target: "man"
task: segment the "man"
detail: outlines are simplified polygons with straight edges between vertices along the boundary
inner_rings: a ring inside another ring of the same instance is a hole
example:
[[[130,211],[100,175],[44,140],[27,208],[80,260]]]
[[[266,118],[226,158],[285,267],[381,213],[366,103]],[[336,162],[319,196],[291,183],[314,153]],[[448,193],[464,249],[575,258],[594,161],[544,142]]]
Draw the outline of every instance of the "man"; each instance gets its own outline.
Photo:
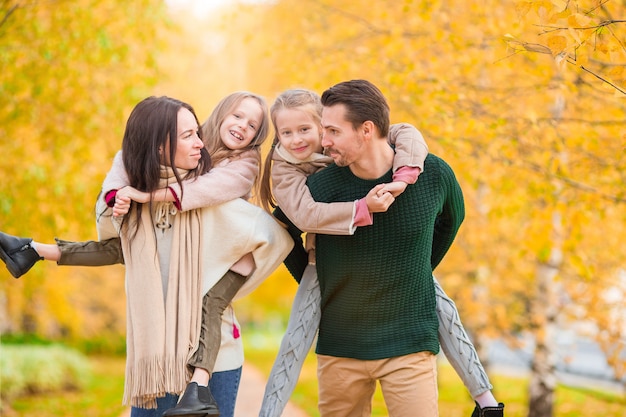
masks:
[[[438,328],[432,272],[449,249],[464,218],[464,206],[462,192],[451,168],[440,158],[430,154],[426,159],[424,170],[416,183],[407,186],[385,213],[375,213],[373,225],[358,229],[353,236],[316,235],[316,262],[322,297],[322,314],[316,351],[318,355],[319,407],[321,416],[366,416],[371,414],[371,399],[379,380],[390,416],[430,417],[438,415],[436,365],[435,355],[439,352]],[[363,196],[377,184],[391,182],[394,151],[388,144],[389,108],[381,91],[368,81],[354,80],[335,85],[322,94],[323,147],[335,163],[309,177],[307,183],[315,200],[322,202],[353,201]],[[389,194],[382,194],[380,198],[390,198]]]

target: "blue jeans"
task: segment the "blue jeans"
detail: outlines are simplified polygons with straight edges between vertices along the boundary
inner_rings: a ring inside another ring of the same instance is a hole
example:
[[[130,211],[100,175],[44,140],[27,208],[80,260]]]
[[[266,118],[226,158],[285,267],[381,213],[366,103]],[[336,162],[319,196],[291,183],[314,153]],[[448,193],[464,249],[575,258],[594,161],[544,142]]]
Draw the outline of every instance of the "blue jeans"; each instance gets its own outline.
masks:
[[[238,389],[241,378],[242,368],[228,371],[216,372],[212,375],[209,384],[210,390],[218,405],[221,417],[234,417],[234,411]],[[175,407],[178,401],[178,395],[166,394],[166,396],[157,399],[157,409],[147,409],[135,407],[131,407],[131,417],[162,417],[162,414],[169,409]]]
[[[216,400],[220,413],[220,417],[234,417],[235,407],[239,385],[241,380],[242,368],[240,367],[237,369],[228,371],[216,372],[212,375],[209,384],[210,389],[212,394]]]

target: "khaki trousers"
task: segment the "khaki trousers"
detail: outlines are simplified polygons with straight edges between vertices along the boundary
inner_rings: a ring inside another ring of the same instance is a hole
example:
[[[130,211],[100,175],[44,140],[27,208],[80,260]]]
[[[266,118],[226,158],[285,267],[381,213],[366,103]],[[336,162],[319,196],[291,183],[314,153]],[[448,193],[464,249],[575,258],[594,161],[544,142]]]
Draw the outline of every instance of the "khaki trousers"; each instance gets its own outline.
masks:
[[[370,417],[372,409],[372,398],[376,388],[376,381],[379,381],[387,408],[389,417],[438,417],[438,399],[436,357],[430,352],[419,352],[403,356],[378,360],[360,360],[322,355],[318,355],[319,407],[320,417]]]

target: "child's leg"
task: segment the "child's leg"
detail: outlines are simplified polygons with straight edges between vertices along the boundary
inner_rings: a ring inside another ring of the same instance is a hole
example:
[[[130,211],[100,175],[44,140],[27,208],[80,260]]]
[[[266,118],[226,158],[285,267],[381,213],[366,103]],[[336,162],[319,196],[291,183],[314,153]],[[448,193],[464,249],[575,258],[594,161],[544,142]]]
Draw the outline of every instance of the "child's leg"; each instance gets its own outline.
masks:
[[[91,266],[101,266],[124,263],[120,240],[116,238],[100,241],[73,242],[56,239],[57,244],[46,244],[35,242],[29,238],[20,238],[0,232],[0,256],[13,276],[17,278],[29,271],[35,263],[41,260],[55,261],[60,265]]]
[[[215,364],[221,343],[221,336],[222,316],[225,309],[229,305],[239,289],[243,286],[247,277],[229,270],[210,290],[203,298],[201,327],[198,347],[189,361],[188,366],[194,369],[192,379],[177,405],[164,413],[163,416],[188,416],[202,414],[209,415],[219,415],[217,404],[208,387],[209,379]]]
[[[437,280],[433,276],[436,292],[437,312],[439,320],[439,340],[446,357],[457,373],[472,396],[482,407],[489,406],[497,406],[498,404],[491,392],[492,386],[473,345],[463,327],[456,306],[443,290]]]
[[[31,245],[38,254],[41,257],[45,260],[58,262],[61,256],[61,251],[57,244],[46,244],[34,241],[32,241]]]
[[[102,266],[118,264],[123,264],[124,261],[120,238],[112,238],[107,240],[76,242],[61,240],[55,238],[59,252],[59,256],[57,260],[58,265],[91,266]],[[38,245],[36,248],[41,255]],[[45,260],[49,258],[44,255]]]
[[[321,314],[320,304],[321,296],[315,266],[309,264],[305,270],[294,299],[287,329],[282,339],[281,345],[266,385],[265,393],[259,417],[268,417],[281,416],[298,380],[303,362],[311,347],[318,330]]]
[[[211,374],[215,363],[221,342],[221,328],[223,312],[246,281],[247,277],[229,270],[210,290],[203,298],[202,313],[202,322],[198,348],[188,363],[189,367],[206,369]],[[208,383],[208,379],[205,381],[197,381]]]

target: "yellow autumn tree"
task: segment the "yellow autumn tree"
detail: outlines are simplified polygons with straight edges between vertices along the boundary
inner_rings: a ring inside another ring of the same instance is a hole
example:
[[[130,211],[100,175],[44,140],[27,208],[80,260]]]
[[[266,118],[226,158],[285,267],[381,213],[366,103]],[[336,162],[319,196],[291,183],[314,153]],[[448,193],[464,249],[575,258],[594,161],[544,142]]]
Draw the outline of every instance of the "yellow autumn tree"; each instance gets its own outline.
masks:
[[[26,1],[0,1],[0,149],[3,156],[0,161],[0,230],[50,243],[55,235],[70,240],[95,239],[94,206],[101,183],[120,144],[127,115],[134,104],[151,92],[157,78],[156,58],[163,41],[159,33],[169,26],[161,1],[150,0],[105,2],[92,0]],[[0,273],[0,292],[3,332],[21,332],[36,333],[49,337],[86,337],[98,335],[105,339],[109,333],[123,336],[124,322],[123,274],[116,268],[61,268],[40,263],[26,276],[16,281],[4,269]]]
[[[303,86],[320,92],[337,82],[353,78],[367,78],[379,85],[390,101],[393,121],[410,121],[423,132],[432,150],[451,163],[462,184],[467,204],[467,218],[450,253],[435,273],[460,307],[465,324],[474,333],[477,344],[492,337],[505,338],[512,346],[529,339],[535,346],[528,415],[549,417],[553,412],[555,330],[560,326],[572,327],[600,342],[618,378],[624,376],[624,309],[614,291],[623,291],[624,227],[626,220],[624,184],[625,102],[620,90],[623,86],[624,43],[623,4],[619,1],[561,1],[529,2],[503,1],[351,1],[281,0],[256,7],[257,24],[249,25],[248,55],[258,57],[256,84],[273,94],[290,87]]]
[[[624,140],[623,124],[626,74],[626,21],[620,18],[625,8],[617,2],[597,1],[551,2],[518,2],[519,15],[539,29],[534,36],[529,27],[520,28],[518,36],[507,34],[505,38],[513,51],[537,55],[537,62],[556,67],[551,81],[553,94],[550,111],[539,137],[551,145],[543,163],[534,166],[548,181],[551,198],[545,198],[547,219],[534,234],[545,238],[537,257],[537,295],[531,304],[536,330],[536,344],[530,390],[529,415],[553,416],[554,368],[552,346],[555,342],[554,330],[564,312],[576,320],[591,321],[597,324],[593,335],[602,347],[618,378],[624,377],[623,336],[625,330],[623,312],[618,300],[607,297],[608,290],[624,292],[623,271],[623,254],[616,241],[612,247],[597,235],[597,230],[609,226],[611,231],[604,236],[623,233],[624,215],[616,215],[614,204],[624,206],[624,193],[619,185],[623,164],[619,146],[612,146],[611,137],[621,137],[622,153]],[[609,247],[618,249],[608,256],[597,253],[597,248],[606,251]],[[617,103],[606,98],[611,92],[622,101]],[[615,124],[621,128],[606,129],[605,124]],[[600,281],[601,285],[589,285],[591,280]],[[592,250],[599,257],[590,258]]]
[[[580,72],[579,76],[582,80],[586,74],[603,83],[604,88],[613,89],[616,95],[626,95],[626,45],[624,35],[626,23],[623,13],[624,2],[603,0],[551,1],[539,0],[541,1],[519,1],[516,6],[520,17],[534,23],[536,30],[534,34],[527,31],[515,35],[508,33],[505,37],[513,53],[533,53],[547,55],[555,60],[558,65]]]

